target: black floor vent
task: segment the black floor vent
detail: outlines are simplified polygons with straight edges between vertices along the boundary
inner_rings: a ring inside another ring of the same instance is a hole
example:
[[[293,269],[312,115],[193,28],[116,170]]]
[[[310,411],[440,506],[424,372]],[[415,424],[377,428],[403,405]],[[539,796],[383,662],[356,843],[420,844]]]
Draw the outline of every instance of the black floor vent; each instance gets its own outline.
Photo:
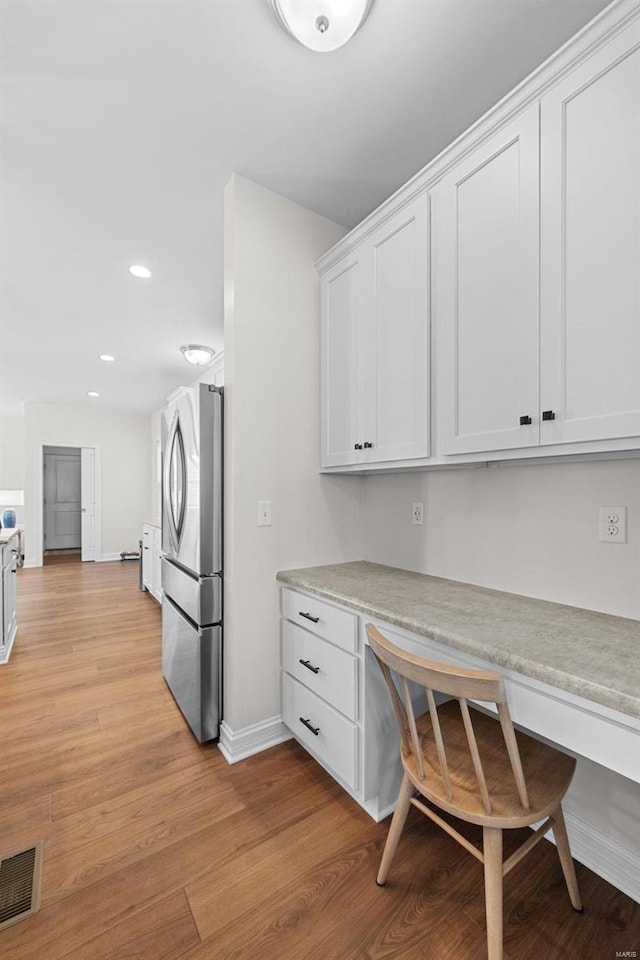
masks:
[[[39,841],[34,845],[21,851],[0,858],[0,929],[27,918],[38,911],[40,906],[41,892],[43,841]]]

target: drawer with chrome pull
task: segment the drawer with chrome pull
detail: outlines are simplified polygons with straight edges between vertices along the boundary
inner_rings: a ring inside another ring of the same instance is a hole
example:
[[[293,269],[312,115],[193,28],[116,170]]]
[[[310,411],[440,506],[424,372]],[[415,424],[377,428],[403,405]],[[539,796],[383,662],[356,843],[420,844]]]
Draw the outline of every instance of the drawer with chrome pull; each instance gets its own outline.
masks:
[[[311,691],[287,674],[283,674],[283,720],[296,736],[313,754],[348,786],[353,789],[357,789],[357,727]]]
[[[299,625],[349,652],[353,653],[357,652],[358,634],[356,614],[339,608],[318,598],[308,596],[285,587],[282,591],[282,616],[288,620]]]
[[[282,668],[353,721],[358,717],[358,659],[324,640],[311,634],[288,621],[282,621]]]

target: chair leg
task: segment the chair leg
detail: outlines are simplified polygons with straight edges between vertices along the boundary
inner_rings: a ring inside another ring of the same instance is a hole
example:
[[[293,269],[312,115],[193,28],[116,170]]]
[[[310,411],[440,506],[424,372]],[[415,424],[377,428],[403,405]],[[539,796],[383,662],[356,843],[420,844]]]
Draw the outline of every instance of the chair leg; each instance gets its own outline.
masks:
[[[501,829],[483,827],[484,867],[488,960],[503,960],[503,838]]]
[[[560,861],[572,906],[577,911],[582,912],[583,908],[575,871],[574,863],[571,854],[562,808],[560,805],[552,814],[554,821],[553,832]]]
[[[406,821],[410,805],[410,801],[414,793],[414,787],[405,772],[402,782],[398,798],[386,841],[376,881],[379,886],[383,886],[386,881],[387,874],[396,851],[400,837]]]

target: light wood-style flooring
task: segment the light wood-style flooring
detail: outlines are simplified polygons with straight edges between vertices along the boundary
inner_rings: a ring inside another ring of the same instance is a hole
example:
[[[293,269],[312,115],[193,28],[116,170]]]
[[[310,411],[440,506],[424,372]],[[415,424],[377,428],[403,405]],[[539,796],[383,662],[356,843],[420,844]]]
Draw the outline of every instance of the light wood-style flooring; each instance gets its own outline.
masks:
[[[18,571],[19,631],[10,664],[0,669],[0,858],[38,839],[45,838],[43,907],[37,915],[0,933],[1,960],[404,960],[482,960],[485,946],[482,867],[442,831],[412,811],[386,888],[376,887],[375,877],[389,822],[377,825],[293,741],[229,767],[215,745],[199,746],[189,732],[162,679],[160,665],[160,609],[148,595],[137,591],[137,563],[85,564],[66,562]],[[581,917],[570,908],[554,847],[544,841],[508,876],[505,894],[506,960],[608,960],[623,950],[640,950],[640,907],[583,867],[577,869],[586,911]]]

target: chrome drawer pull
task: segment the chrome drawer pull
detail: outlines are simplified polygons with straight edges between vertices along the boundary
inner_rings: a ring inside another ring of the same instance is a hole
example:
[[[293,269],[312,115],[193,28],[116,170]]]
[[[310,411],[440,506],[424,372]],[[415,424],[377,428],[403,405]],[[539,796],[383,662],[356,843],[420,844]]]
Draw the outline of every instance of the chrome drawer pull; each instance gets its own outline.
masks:
[[[299,615],[304,618],[309,620],[314,623],[318,623],[320,618],[312,616],[310,613],[306,612],[299,611]]]
[[[308,719],[303,719],[305,718],[301,717],[299,719],[301,723],[311,731],[314,735],[318,736],[320,728],[312,726]]]
[[[318,666],[314,666],[307,660],[299,659],[299,663],[303,665],[308,669],[315,674],[319,673],[320,669]]]

